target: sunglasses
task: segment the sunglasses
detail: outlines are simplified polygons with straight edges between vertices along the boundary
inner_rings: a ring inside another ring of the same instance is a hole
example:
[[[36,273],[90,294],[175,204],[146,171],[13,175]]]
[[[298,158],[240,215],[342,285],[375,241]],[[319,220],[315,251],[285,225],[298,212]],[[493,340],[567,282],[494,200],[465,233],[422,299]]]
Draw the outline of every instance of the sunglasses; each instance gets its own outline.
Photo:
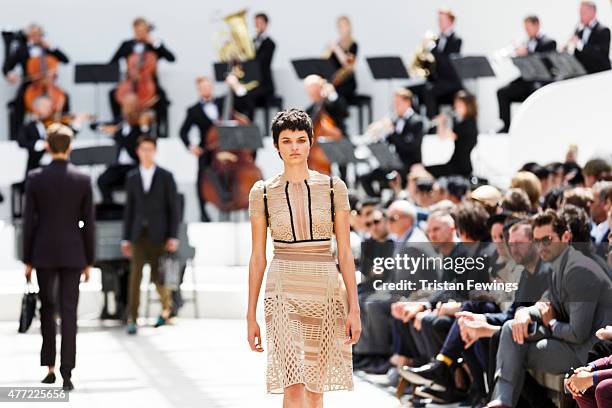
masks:
[[[380,224],[383,220],[381,219],[376,219],[370,222],[371,221],[369,221],[365,223],[366,228],[370,228],[372,225],[376,225]]]
[[[533,238],[533,243],[538,247],[542,246],[544,247],[548,247],[552,244],[553,240],[553,237],[551,236],[545,236],[545,237],[538,239]]]

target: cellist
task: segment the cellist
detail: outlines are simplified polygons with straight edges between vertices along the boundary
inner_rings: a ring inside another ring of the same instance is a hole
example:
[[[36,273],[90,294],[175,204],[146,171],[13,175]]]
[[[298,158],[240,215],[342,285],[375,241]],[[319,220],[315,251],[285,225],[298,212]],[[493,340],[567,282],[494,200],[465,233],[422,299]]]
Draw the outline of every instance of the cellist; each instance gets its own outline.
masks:
[[[200,189],[202,173],[211,162],[211,152],[206,149],[207,142],[206,138],[211,127],[220,119],[223,112],[223,100],[219,98],[214,99],[214,93],[213,82],[207,76],[201,76],[196,79],[196,84],[200,99],[193,105],[189,107],[179,133],[182,141],[189,150],[198,159],[198,173],[196,187],[199,200],[201,219],[202,222],[209,222],[210,220],[205,207],[206,203]],[[198,131],[198,140],[191,140],[189,136],[190,130],[195,126]]]
[[[152,24],[142,17],[138,17],[133,22],[133,26],[134,38],[123,42],[112,57],[110,63],[117,63],[123,60],[127,61],[132,54],[136,54],[141,55],[148,51],[152,51],[156,55],[157,59],[164,59],[170,62],[174,62],[175,58],[174,54],[166,48],[164,44],[159,40],[155,39],[151,36],[151,32],[154,28]],[[158,78],[155,73],[152,78],[155,84],[157,96],[155,104],[146,108],[153,108],[156,114],[158,127],[158,137],[167,137],[167,110],[169,103],[168,99],[164,90],[160,87]],[[111,107],[113,115],[117,120],[120,116],[121,112],[120,104],[115,97],[116,88],[109,93]]]
[[[70,62],[65,53],[56,47],[51,47],[44,37],[44,31],[41,25],[33,23],[26,28],[26,42],[22,43],[15,49],[9,53],[7,58],[4,62],[2,70],[7,81],[12,84],[17,84],[20,80],[20,76],[16,71],[17,66],[21,66],[21,82],[18,88],[15,98],[12,102],[14,111],[14,120],[11,124],[11,139],[16,139],[18,131],[24,122],[25,112],[24,95],[27,87],[32,81],[27,72],[28,62],[35,58],[39,58],[45,55],[53,56],[60,62],[64,64]],[[64,111],[70,110],[67,101],[64,107]]]

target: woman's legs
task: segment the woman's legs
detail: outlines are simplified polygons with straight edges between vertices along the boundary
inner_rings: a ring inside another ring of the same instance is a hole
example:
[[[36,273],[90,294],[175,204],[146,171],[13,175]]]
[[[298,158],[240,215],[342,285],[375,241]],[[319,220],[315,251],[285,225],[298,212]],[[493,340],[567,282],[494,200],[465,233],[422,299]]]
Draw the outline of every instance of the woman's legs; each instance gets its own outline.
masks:
[[[305,407],[304,400],[304,384],[295,384],[284,388],[283,408],[301,408]]]
[[[322,408],[323,406],[323,393],[314,392],[307,390],[305,390],[305,403],[306,401],[305,407],[308,408]]]

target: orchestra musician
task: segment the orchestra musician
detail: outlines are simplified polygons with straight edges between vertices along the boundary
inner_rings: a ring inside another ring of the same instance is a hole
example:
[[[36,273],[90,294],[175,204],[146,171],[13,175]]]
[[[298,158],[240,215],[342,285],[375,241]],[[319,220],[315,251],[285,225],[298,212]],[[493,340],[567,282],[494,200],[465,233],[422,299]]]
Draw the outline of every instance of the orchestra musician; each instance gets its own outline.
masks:
[[[138,158],[136,151],[138,137],[144,134],[149,134],[153,124],[154,116],[149,110],[144,112],[139,109],[138,98],[134,93],[125,97],[121,106],[121,120],[117,123],[100,125],[99,128],[102,132],[112,136],[117,147],[117,154],[115,163],[109,166],[99,177],[97,181],[98,186],[102,195],[102,204],[113,204],[113,198],[112,194],[113,190],[125,187],[126,174],[138,166]]]
[[[339,38],[328,46],[327,54],[329,61],[333,64],[336,70],[332,82],[338,94],[347,100],[355,94],[357,85],[354,70],[355,61],[358,50],[358,44],[354,40],[352,36],[352,26],[349,17],[344,15],[338,17],[336,21]]]
[[[220,120],[223,110],[223,98],[214,98],[214,93],[213,83],[209,77],[201,76],[196,79],[196,84],[200,97],[199,101],[195,104],[189,107],[179,133],[182,141],[192,154],[198,158],[198,174],[196,188],[199,200],[201,217],[201,222],[209,222],[210,220],[205,207],[206,202],[201,192],[201,177],[205,168],[210,164],[212,159],[211,152],[206,149],[207,140],[206,138],[211,127]],[[199,139],[195,144],[189,139],[189,132],[195,125],[199,134]]]
[[[313,118],[317,116],[316,113],[322,109],[333,119],[335,126],[339,128],[344,136],[346,136],[346,128],[345,121],[348,115],[348,111],[345,99],[338,93],[334,86],[319,75],[314,74],[307,76],[304,80],[304,84],[306,92],[311,104],[305,109],[309,116]]]
[[[123,42],[115,53],[111,59],[110,63],[117,63],[122,60],[128,61],[129,57],[136,53],[139,57],[144,57],[145,53],[149,51],[153,52],[157,59],[164,59],[170,62],[175,62],[175,55],[169,50],[165,46],[160,40],[154,39],[151,35],[154,26],[142,17],[138,17],[133,22],[133,26],[134,38]],[[157,132],[159,137],[166,137],[168,129],[168,116],[167,112],[169,103],[170,103],[164,90],[160,85],[157,75],[154,71],[152,78],[155,88],[155,94],[156,98],[152,101],[152,106],[145,106],[145,108],[154,108],[156,115],[158,128]],[[121,108],[116,94],[117,88],[114,88],[109,94],[112,113],[115,118],[119,118],[121,114]]]
[[[455,32],[455,25],[456,15],[449,9],[442,9],[438,11],[438,23],[440,32],[431,51],[435,61],[434,67],[425,84],[421,85],[411,86],[410,88],[418,97],[420,102],[426,106],[427,113],[427,117],[431,119],[438,114],[439,105],[444,102],[450,102],[457,91],[462,90],[462,84],[451,63],[451,56],[461,52],[462,40]]]
[[[579,8],[580,23],[566,47],[569,51],[573,51],[575,56],[589,74],[603,71],[611,69],[611,65],[609,57],[611,33],[609,28],[601,24],[597,19],[597,7],[594,1],[582,1]]]
[[[381,138],[395,147],[396,152],[402,162],[402,168],[394,170],[399,172],[403,187],[406,183],[406,177],[412,165],[421,164],[421,146],[423,138],[424,128],[423,118],[414,111],[412,104],[413,93],[404,87],[395,91],[393,99],[394,118],[384,118],[374,123],[369,127],[368,132],[376,139]],[[389,187],[389,181],[385,170],[378,168],[360,177],[360,181],[366,193],[372,197],[380,196],[382,189]],[[375,181],[378,185],[378,190],[373,189]]]
[[[56,119],[53,111],[53,107],[51,99],[45,96],[40,96],[34,100],[33,107],[34,111],[32,120],[22,126],[19,131],[17,140],[20,147],[27,149],[28,153],[28,159],[26,173],[33,169],[49,163],[51,159],[50,155],[46,155],[45,140],[47,133],[46,129],[54,122],[63,122],[70,127],[71,131],[75,134],[80,130],[82,123],[88,115],[77,115],[69,120],[65,118]]]
[[[512,102],[522,102],[538,88],[543,85],[541,82],[527,81],[519,78],[498,90],[497,95],[499,106],[499,115],[504,124],[498,133],[508,133],[511,119],[510,108]],[[515,48],[514,53],[517,56],[524,56],[539,53],[551,52],[556,51],[557,45],[555,40],[541,33],[540,26],[540,21],[537,15],[531,15],[524,18],[524,27],[528,38],[526,42]]]
[[[26,28],[26,41],[21,43],[13,50],[9,52],[2,69],[5,77],[9,83],[14,84],[20,83],[14,99],[11,103],[13,111],[13,118],[10,127],[11,139],[16,139],[20,128],[24,121],[26,110],[25,102],[24,98],[27,87],[38,78],[30,77],[30,73],[28,73],[28,62],[36,58],[47,56],[52,56],[59,62],[65,64],[69,62],[67,55],[57,47],[51,47],[44,37],[45,33],[41,25],[33,23]],[[68,111],[69,107],[68,96],[65,94],[66,100],[63,107],[63,111]],[[21,79],[15,70],[17,66],[21,67]]]
[[[259,85],[248,93],[253,100],[255,107],[264,107],[270,99],[274,97],[275,89],[271,68],[272,61],[276,47],[275,43],[268,34],[269,17],[265,13],[261,12],[255,15],[254,19],[254,23],[256,31],[256,35],[253,41],[255,48],[255,59],[258,63],[260,71],[260,78]]]

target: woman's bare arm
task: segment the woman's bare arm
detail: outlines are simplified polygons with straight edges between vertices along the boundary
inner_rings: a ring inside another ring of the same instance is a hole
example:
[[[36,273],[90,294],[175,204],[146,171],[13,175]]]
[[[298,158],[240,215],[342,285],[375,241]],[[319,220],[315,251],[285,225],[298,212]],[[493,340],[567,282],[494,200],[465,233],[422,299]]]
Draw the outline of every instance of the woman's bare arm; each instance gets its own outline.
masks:
[[[266,250],[267,230],[266,219],[264,215],[251,215],[252,248],[249,266],[249,292],[248,299],[247,320],[255,321],[257,305],[259,295],[267,262],[266,257]]]
[[[340,270],[342,274],[348,297],[349,312],[354,312],[359,313],[359,307],[356,284],[354,259],[350,247],[350,238],[349,211],[343,210],[335,212],[335,231],[338,250],[338,258]]]

